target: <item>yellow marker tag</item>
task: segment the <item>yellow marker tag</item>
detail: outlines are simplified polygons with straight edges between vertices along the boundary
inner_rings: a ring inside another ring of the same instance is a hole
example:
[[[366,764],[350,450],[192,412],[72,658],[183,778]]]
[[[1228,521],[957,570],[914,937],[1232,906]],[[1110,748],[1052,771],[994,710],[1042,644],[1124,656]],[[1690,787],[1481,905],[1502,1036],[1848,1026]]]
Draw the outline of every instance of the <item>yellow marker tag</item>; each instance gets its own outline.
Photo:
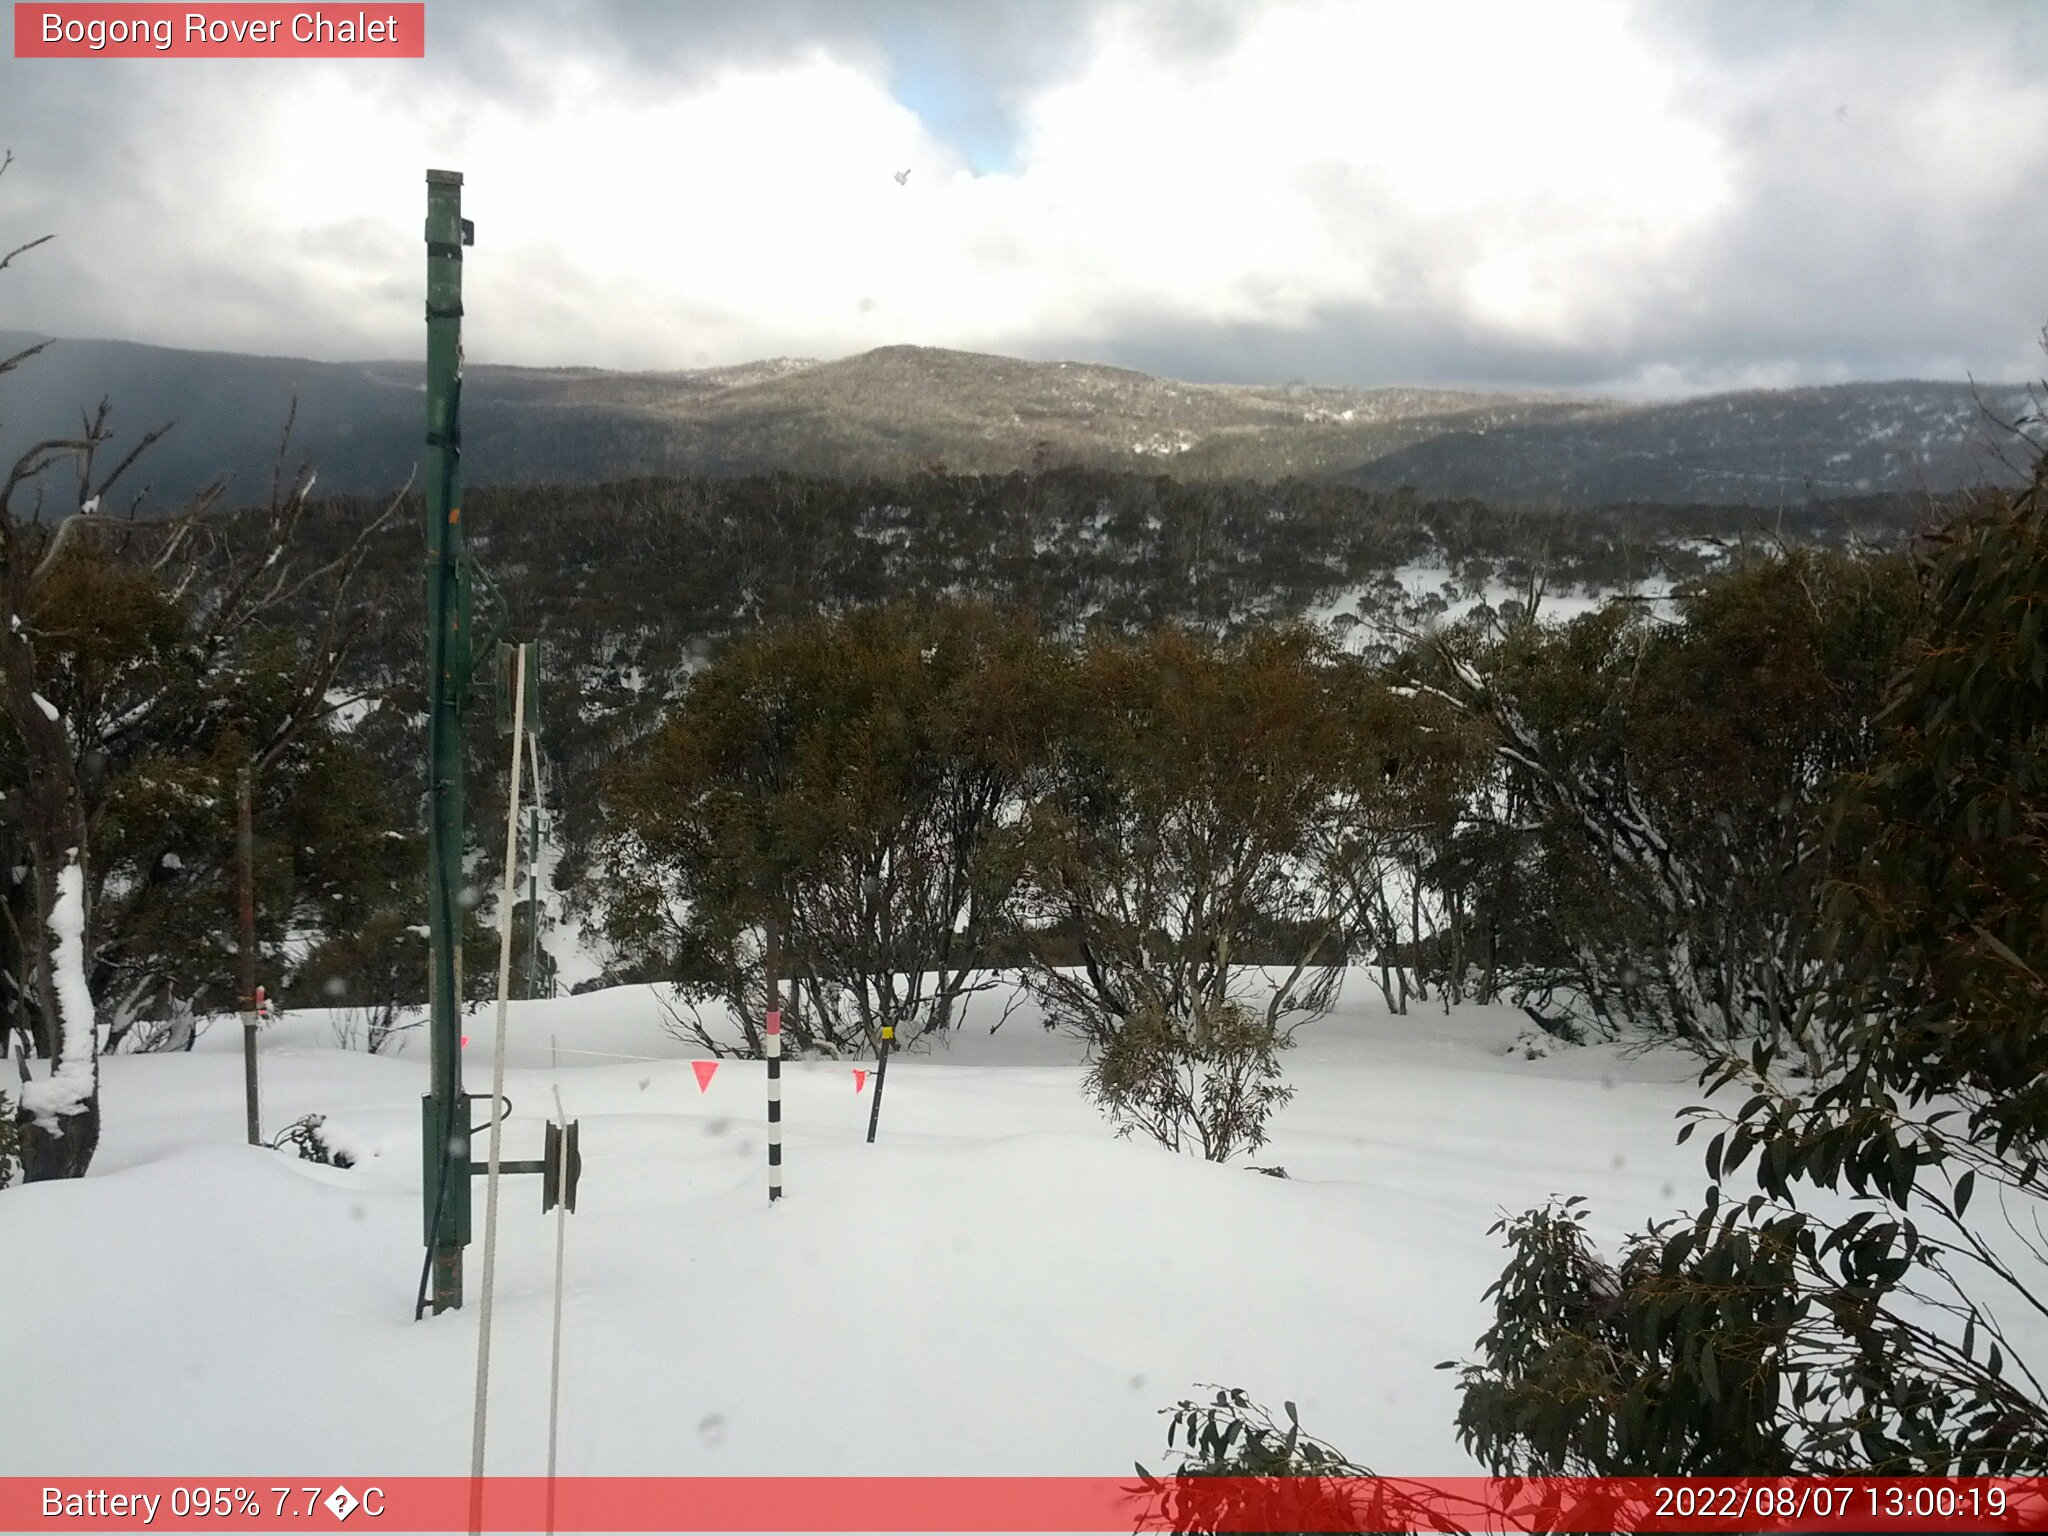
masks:
[[[882,1029],[882,1037],[885,1041],[889,1040],[893,1040],[894,1036],[893,1026],[889,1025],[884,1025]]]

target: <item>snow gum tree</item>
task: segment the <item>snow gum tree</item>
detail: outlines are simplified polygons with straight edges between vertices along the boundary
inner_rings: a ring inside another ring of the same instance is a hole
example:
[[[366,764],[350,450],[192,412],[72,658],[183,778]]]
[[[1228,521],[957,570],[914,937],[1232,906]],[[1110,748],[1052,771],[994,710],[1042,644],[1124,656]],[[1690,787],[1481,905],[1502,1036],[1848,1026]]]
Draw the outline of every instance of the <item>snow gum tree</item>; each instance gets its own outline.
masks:
[[[1092,1047],[1091,1088],[1120,1125],[1218,1160],[1262,1144],[1267,1113],[1286,1099],[1276,1061],[1294,1026],[1325,1011],[1339,988],[1357,892],[1347,875],[1365,841],[1359,829],[1385,776],[1382,763],[1359,749],[1343,694],[1351,675],[1317,633],[1266,629],[1227,643],[1169,626],[1135,641],[1098,637],[1079,655],[1064,691],[1054,770],[1024,819],[1021,913],[1032,936],[1026,982],[1052,1026],[1072,1032]]]
[[[1834,982],[1811,1018],[1827,1065],[1820,1079],[1784,1072],[1785,1048],[1767,1035],[1708,1070],[1709,1089],[1747,1092],[1733,1113],[1693,1110],[1693,1123],[1716,1126],[1706,1150],[1707,1198],[1698,1213],[1654,1226],[1609,1261],[1592,1248],[1576,1201],[1506,1223],[1513,1261],[1492,1293],[1497,1317],[1463,1376],[1462,1439],[1496,1471],[1515,1474],[1841,1473],[2038,1475],[2048,1470],[2048,1393],[2023,1347],[2048,1318],[2040,1281],[2048,1262],[2038,1223],[2048,1136],[2048,620],[2048,471],[2037,466],[2030,489],[1996,499],[1937,536],[1919,574],[1926,609],[1876,723],[1873,757],[1836,787],[1823,835],[1832,861],[1818,919]]]
[[[693,679],[680,706],[608,786],[620,825],[612,847],[622,879],[610,905],[613,938],[674,979],[684,1000],[724,1003],[757,1051],[767,947],[774,933],[791,998],[785,1024],[798,1047],[833,1052],[875,1050],[886,1025],[900,1045],[955,1026],[969,996],[989,985],[981,968],[1007,917],[1007,897],[1016,880],[1014,839],[1007,831],[1044,760],[1048,694],[1061,663],[1029,626],[984,607],[898,604],[790,624],[738,643]],[[693,1014],[681,1026],[708,1048],[719,1044]]]
[[[1403,675],[1346,656],[1330,661],[1333,674],[1328,706],[1337,712],[1345,765],[1314,834],[1314,850],[1304,869],[1328,884],[1343,916],[1347,948],[1353,959],[1370,965],[1390,1010],[1405,1014],[1411,996],[1426,997],[1432,980],[1441,985],[1446,1002],[1463,1000],[1468,975],[1483,957],[1469,926],[1467,888],[1442,878],[1448,851],[1472,818],[1470,809],[1487,787],[1492,745],[1484,728],[1438,696],[1394,679]]]
[[[1914,618],[1915,594],[1904,560],[1800,550],[1755,561],[1685,596],[1674,622],[1617,603],[1559,629],[1520,624],[1475,646],[1470,635],[1447,635],[1435,650],[1440,690],[1494,732],[1502,779],[1496,802],[1519,810],[1472,878],[1501,887],[1503,849],[1526,899],[1544,917],[1506,960],[1518,998],[1548,1025],[1589,1024],[1606,1033],[1642,1028],[1714,1053],[1731,1041],[1763,1037],[1813,1044],[1813,1010],[1827,995],[1830,971],[1819,937],[1820,895],[1830,867],[1821,818],[1839,776],[1869,764],[1885,686]]]
[[[11,680],[26,676],[30,710],[0,713],[0,848],[36,877],[6,890],[7,933],[0,945],[0,978],[14,1037],[51,1067],[19,1094],[25,1167],[32,1178],[82,1172],[90,1136],[93,1063],[102,1049],[190,1047],[192,1013],[235,1004],[234,815],[237,772],[253,763],[256,773],[258,945],[275,990],[287,937],[327,932],[404,901],[417,861],[395,820],[382,775],[358,745],[331,727],[333,670],[347,644],[347,627],[296,640],[263,633],[246,597],[227,632],[206,575],[219,575],[210,553],[198,551],[182,596],[142,551],[179,540],[175,526],[117,526],[79,531],[15,606]],[[54,891],[35,871],[56,869]],[[41,929],[57,942],[36,946]]]
[[[420,861],[416,839],[395,829],[402,818],[387,778],[361,742],[323,715],[288,730],[305,685],[297,646],[288,635],[251,633],[211,666],[191,650],[193,606],[172,596],[156,574],[121,554],[104,532],[74,539],[36,594],[33,611],[42,694],[91,750],[80,762],[80,785],[90,848],[86,893],[93,928],[86,973],[107,1051],[190,1048],[192,1016],[235,1006],[239,968],[225,961],[239,943],[234,871],[236,781],[239,770],[260,754],[268,759],[254,786],[256,931],[261,974],[276,996],[302,953],[292,940],[358,931],[374,913],[404,927]],[[12,937],[33,924],[25,884],[13,888],[12,927],[0,932],[0,985],[11,999],[33,994]],[[24,789],[24,764],[8,727],[0,722],[0,796]],[[35,1042],[41,1029],[33,1005],[24,1007],[21,1031]],[[18,832],[0,815],[0,845],[18,842]],[[423,973],[416,964],[406,980],[410,997]],[[25,849],[7,862],[26,866]]]
[[[139,765],[183,761],[239,733],[248,763],[265,766],[333,708],[329,692],[354,631],[342,596],[380,519],[371,519],[340,556],[306,571],[286,560],[312,483],[309,472],[283,480],[284,448],[265,509],[237,520],[208,516],[225,487],[208,487],[175,518],[137,522],[138,496],[119,517],[111,506],[129,471],[168,427],[148,432],[109,470],[100,461],[114,434],[104,400],[72,435],[29,445],[0,480],[0,834],[22,854],[29,889],[10,893],[8,1015],[16,1040],[48,1065],[18,1086],[13,1107],[20,1165],[27,1181],[83,1175],[100,1139],[99,1059],[103,1030],[126,1022],[94,989],[94,973],[107,960],[108,910],[133,896],[137,879],[109,883],[100,850],[110,787]],[[324,598],[322,621],[285,637],[266,631],[268,616],[307,595]],[[45,341],[0,359],[0,377],[13,373],[50,345]],[[271,708],[248,708],[267,674]],[[159,783],[168,801],[191,793],[167,778]],[[0,256],[1,269],[42,240]]]

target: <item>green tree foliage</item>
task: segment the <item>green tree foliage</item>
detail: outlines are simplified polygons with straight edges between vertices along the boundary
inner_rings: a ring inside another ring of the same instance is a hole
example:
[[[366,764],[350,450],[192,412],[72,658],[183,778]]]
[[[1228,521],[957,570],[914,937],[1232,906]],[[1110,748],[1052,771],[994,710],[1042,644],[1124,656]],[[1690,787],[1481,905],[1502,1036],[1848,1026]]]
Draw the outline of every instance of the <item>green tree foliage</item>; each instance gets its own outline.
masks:
[[[1047,467],[1035,474],[927,474],[879,480],[757,475],[576,485],[477,485],[464,501],[474,552],[502,589],[520,631],[545,641],[548,752],[564,786],[594,783],[680,701],[696,669],[760,628],[923,594],[943,594],[1030,613],[1047,635],[1077,643],[1091,628],[1139,636],[1166,622],[1231,636],[1320,608],[1335,610],[1349,647],[1383,659],[1395,645],[1394,629],[1422,625],[1442,601],[1405,590],[1398,569],[1441,566],[1474,593],[1491,583],[1620,586],[1659,570],[1681,580],[1710,568],[1701,539],[1733,546],[1752,536],[1757,514],[1741,508],[1628,507],[1534,511],[1297,481],[1259,484]],[[414,717],[420,707],[417,505],[411,505],[375,541],[358,587],[378,621],[352,654],[342,683],[386,702],[359,726],[402,794],[422,794]],[[602,795],[569,793],[552,806],[559,832],[558,892],[587,913],[599,897],[592,858],[607,829]],[[1871,499],[1790,509],[1778,520],[1787,537],[1830,546],[1855,537],[1897,543],[1906,524],[1904,503]],[[301,533],[313,564],[340,556],[376,506],[344,496],[316,506]],[[473,822],[487,826],[501,758],[472,760]],[[486,884],[500,852],[488,836],[474,850]],[[310,593],[294,612],[309,627],[325,617]]]
[[[1953,1100],[1966,1111],[1963,1125],[1942,1140],[1984,1174],[2031,1187],[2048,1134],[2048,491],[2046,458],[2029,489],[1951,527],[1936,545],[1927,573],[1931,622],[1886,710],[1887,746],[1876,766],[1855,778],[1841,804],[1837,840],[1854,857],[1835,891],[1834,916],[1844,963],[1859,985],[1853,1005],[1830,1016],[1831,1046],[1860,1066],[1841,1086],[1841,1097],[1870,1101],[1880,1083],[1916,1105]]]
[[[291,727],[307,687],[303,656],[285,636],[251,635],[227,658],[205,654],[186,602],[171,596],[147,567],[79,539],[38,587],[32,614],[43,673],[43,691],[77,739],[90,744],[80,763],[81,810],[94,857],[86,871],[86,896],[94,920],[87,972],[110,1048],[191,1043],[162,1027],[170,1014],[230,1010],[238,993],[235,839],[236,774],[268,745],[276,748],[257,784],[255,812],[259,970],[276,994],[292,978],[295,943],[306,935],[349,930],[406,903],[419,860],[414,841],[393,829],[397,811],[376,761],[322,709],[303,711],[304,725]],[[47,1055],[50,1028],[14,952],[2,985],[22,1001],[20,1028]],[[0,786],[17,789],[27,767],[15,737],[0,724]]]
[[[1493,745],[1486,729],[1434,693],[1392,680],[1403,673],[1348,658],[1336,662],[1329,706],[1336,711],[1346,770],[1332,797],[1311,871],[1330,882],[1344,916],[1345,945],[1352,960],[1372,965],[1390,1010],[1405,1013],[1411,993],[1427,998],[1430,984],[1440,985],[1447,1002],[1464,1000],[1469,970],[1481,960],[1472,921],[1477,898],[1470,885],[1445,874],[1477,798],[1487,790]]]
[[[428,939],[420,895],[423,837],[385,834],[385,857],[399,861],[394,879],[368,881],[360,895],[376,898],[362,903],[352,919],[327,921],[288,971],[283,996],[286,1006],[331,1009],[333,1037],[343,1048],[397,1054],[413,1026],[405,1014],[424,1007],[429,961]],[[465,1003],[478,1006],[496,999],[497,932],[479,923],[474,905],[464,906],[462,991]]]
[[[1266,630],[1229,644],[1169,626],[1134,642],[1098,635],[1078,657],[1062,715],[1054,771],[1024,817],[1026,872],[1019,903],[1032,936],[1025,982],[1052,1026],[1072,1032],[1092,1048],[1091,1088],[1123,1126],[1218,1160],[1263,1143],[1265,1116],[1286,1098],[1273,1060],[1297,1024],[1326,1010],[1340,984],[1369,824],[1388,780],[1383,765],[1352,734],[1360,675],[1310,630]]]
[[[1617,1263],[1604,1262],[1585,1236],[1581,1201],[1575,1198],[1501,1223],[1513,1257],[1489,1293],[1496,1320],[1479,1342],[1484,1364],[1463,1369],[1459,1437],[1487,1465],[1502,1475],[1780,1475],[1795,1470],[1790,1419],[1781,1407],[1788,1359],[1802,1332],[1825,1334],[1829,1315],[1797,1296],[1797,1234],[1775,1226],[1721,1246],[1710,1208],[1699,1224],[1634,1240]]]
[[[1157,1003],[1149,1003],[1106,1037],[1094,1053],[1085,1081],[1088,1091],[1124,1131],[1140,1130],[1172,1151],[1196,1150],[1207,1160],[1221,1162],[1264,1145],[1268,1118],[1294,1095],[1281,1081],[1278,1055],[1288,1042],[1271,1017],[1234,1001],[1198,1003],[1191,1017],[1176,1016]]]
[[[1541,1473],[1830,1472],[2038,1474],[2048,1467],[2048,1396],[2000,1320],[2015,1311],[2048,1317],[2038,1283],[2048,1252],[2005,1203],[2040,1200],[2043,1132],[2048,886],[2048,644],[2038,615],[2048,602],[2048,501],[2039,470],[2031,487],[1955,524],[1936,540],[1921,573],[1926,615],[1880,718],[1874,755],[1836,789],[1830,835],[1835,872],[1821,930],[1836,982],[1813,1016],[1825,1063],[1819,1078],[1787,1079],[1780,1044],[1766,1036],[1706,1075],[1711,1091],[1742,1084],[1748,1099],[1721,1122],[1707,1149],[1708,1198],[1698,1216],[1651,1228],[1609,1265],[1594,1255],[1574,1204],[1507,1224],[1513,1262],[1492,1293],[1497,1317],[1464,1381],[1460,1434],[1497,1471]],[[1861,1207],[1843,1219],[1814,1193],[1852,1196]],[[1748,1167],[1755,1193],[1732,1187]]]
[[[1450,635],[1437,651],[1443,690],[1496,733],[1500,773],[1491,804],[1518,814],[1475,817],[1473,836],[1489,840],[1483,855],[1464,862],[1480,907],[1513,887],[1528,918],[1509,925],[1511,978],[1519,999],[1543,1015],[1606,1029],[1649,1028],[1709,1051],[1758,1036],[1809,1044],[1830,977],[1820,937],[1820,895],[1830,870],[1822,822],[1838,776],[1869,765],[1886,681],[1898,664],[1916,604],[1904,561],[1796,550],[1747,564],[1685,596],[1674,622],[1616,603],[1560,629],[1518,624],[1475,647],[1471,635]]]
[[[757,1050],[770,931],[780,938],[783,970],[799,997],[786,1014],[794,1045],[833,1052],[876,1049],[886,1025],[901,1045],[954,1026],[967,998],[989,982],[975,971],[1003,922],[1017,854],[1003,829],[1044,758],[1046,706],[1059,664],[1029,628],[979,606],[900,604],[783,626],[735,646],[695,678],[680,707],[609,786],[621,822],[613,858],[625,881],[609,912],[613,938],[654,970],[669,969],[684,999],[722,1003]],[[687,1027],[708,1047],[717,1040],[694,1016]]]
[[[1232,643],[1169,627],[1134,642],[1103,633],[1072,653],[990,609],[949,604],[864,610],[779,627],[733,647],[696,676],[680,708],[608,781],[619,822],[607,856],[616,873],[608,931],[641,975],[673,978],[684,1003],[676,1027],[706,1048],[723,1048],[700,1005],[729,1009],[753,1049],[773,943],[788,995],[787,1025],[800,1048],[872,1050],[886,1025],[903,1041],[948,1025],[994,967],[1019,961],[1052,1026],[1073,1029],[1095,1048],[1091,1087],[1123,1126],[1219,1160],[1262,1143],[1266,1116],[1287,1097],[1274,1065],[1292,1024],[1327,1007],[1352,943],[1393,947],[1382,887],[1403,854],[1452,823],[1475,757],[1472,734],[1438,699],[1396,688],[1308,630],[1264,631]]]
[[[1297,1519],[1305,1531],[1371,1532],[1440,1529],[1435,1512],[1394,1483],[1378,1480],[1362,1492],[1358,1482],[1375,1476],[1328,1443],[1304,1430],[1293,1402],[1282,1404],[1285,1425],[1241,1389],[1214,1388],[1209,1401],[1185,1399],[1168,1409],[1167,1453],[1178,1465],[1157,1476],[1138,1463],[1146,1527],[1191,1532],[1222,1532],[1246,1529],[1284,1531]]]

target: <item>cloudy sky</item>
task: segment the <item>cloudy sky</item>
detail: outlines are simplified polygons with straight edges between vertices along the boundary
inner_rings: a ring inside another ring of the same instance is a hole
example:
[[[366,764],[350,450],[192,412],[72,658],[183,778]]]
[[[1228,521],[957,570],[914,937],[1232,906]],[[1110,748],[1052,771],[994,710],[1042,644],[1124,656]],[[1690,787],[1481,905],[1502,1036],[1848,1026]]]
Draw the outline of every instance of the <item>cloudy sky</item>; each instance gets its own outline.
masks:
[[[0,142],[17,160],[0,185],[0,250],[47,231],[59,237],[0,276],[0,327],[337,359],[414,355],[421,347],[423,168],[460,168],[479,238],[467,270],[468,354],[479,361],[682,368],[778,355],[832,357],[898,341],[1110,362],[1192,379],[1559,386],[1644,393],[1899,376],[2027,380],[2048,371],[2048,4],[1612,0],[706,0],[430,1],[424,62],[0,60]]]

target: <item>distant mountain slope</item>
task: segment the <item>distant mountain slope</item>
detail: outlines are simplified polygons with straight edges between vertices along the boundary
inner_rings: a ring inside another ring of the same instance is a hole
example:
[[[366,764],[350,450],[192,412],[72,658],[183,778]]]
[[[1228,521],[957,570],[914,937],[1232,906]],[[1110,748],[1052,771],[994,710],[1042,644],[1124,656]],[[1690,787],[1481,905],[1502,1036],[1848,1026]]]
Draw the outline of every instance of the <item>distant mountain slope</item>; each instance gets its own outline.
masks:
[[[1168,472],[1178,477],[1317,478],[1505,500],[1772,504],[1806,496],[1969,484],[1997,475],[1969,386],[1910,382],[1726,395],[1650,407],[1592,398],[1423,389],[1192,385],[1118,368],[896,346],[830,362],[779,359],[691,372],[646,373],[470,366],[464,380],[465,471],[471,483],[587,483],[640,475],[790,472],[891,478],[936,465],[967,473],[1002,473],[1044,462]],[[236,501],[261,498],[289,399],[298,391],[297,448],[317,462],[324,489],[375,492],[402,484],[421,451],[423,368],[409,361],[336,364],[67,339],[0,384],[0,453],[8,463],[31,440],[74,430],[80,409],[109,396],[124,445],[152,424],[173,419],[178,427],[144,462],[157,501],[174,501],[223,471],[234,475]],[[1995,386],[1984,397],[2008,410],[2021,391]],[[13,351],[35,337],[0,331],[0,350]]]
[[[0,381],[0,453],[9,463],[30,441],[76,433],[81,413],[105,396],[111,403],[116,456],[148,428],[168,421],[177,424],[122,483],[130,494],[148,484],[156,502],[176,502],[220,473],[233,473],[237,500],[261,500],[294,389],[299,399],[295,442],[317,463],[323,487],[367,492],[401,484],[418,455],[422,425],[420,370],[385,364],[325,364],[300,360],[183,351],[118,342],[62,340]],[[0,353],[12,353],[36,337],[0,333]]]
[[[1418,486],[1432,494],[1598,504],[1632,501],[1767,505],[1890,490],[1946,490],[2009,478],[1994,452],[2005,438],[1993,415],[2009,422],[2032,408],[2022,387],[1907,381],[1719,395],[1567,420],[1527,422],[1487,431],[1457,430],[1430,437],[1361,463],[1344,478],[1373,487]]]

